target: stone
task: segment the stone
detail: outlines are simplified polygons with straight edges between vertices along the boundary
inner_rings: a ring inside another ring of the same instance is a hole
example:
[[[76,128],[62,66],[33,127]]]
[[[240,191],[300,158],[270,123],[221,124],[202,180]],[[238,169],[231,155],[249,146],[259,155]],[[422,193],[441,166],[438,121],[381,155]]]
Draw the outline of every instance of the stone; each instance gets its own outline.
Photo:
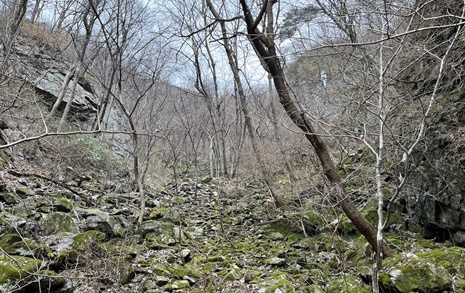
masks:
[[[11,255],[17,255],[33,257],[40,255],[41,250],[39,249],[39,245],[34,241],[30,239],[24,238],[17,234],[4,234],[0,240],[0,247],[5,252]]]
[[[260,290],[264,290],[261,292],[269,293],[267,292],[274,293],[275,293],[277,289],[284,293],[293,292],[293,287],[291,284],[284,276],[278,275],[260,283]],[[344,291],[339,291],[342,292]]]
[[[74,217],[67,213],[59,212],[54,212],[46,214],[42,214],[42,217],[38,224],[43,228],[42,230],[48,235],[55,234],[59,232],[65,232],[78,233],[80,230],[77,220]]]
[[[63,212],[69,212],[72,210],[73,206],[73,205],[72,201],[67,198],[62,197],[55,200],[52,204],[58,211]]]
[[[165,285],[169,283],[170,280],[167,277],[163,276],[156,276],[155,279],[155,284],[160,287]]]
[[[21,199],[22,198],[13,193],[6,192],[2,192],[1,194],[0,192],[0,202],[2,202],[8,204],[17,204]]]
[[[350,292],[365,293],[372,293],[371,287],[363,283],[361,279],[355,276],[351,275],[346,276],[338,278],[329,282],[327,292],[330,293]],[[318,288],[317,286],[313,292],[317,292]]]
[[[60,277],[56,272],[49,270],[42,270],[37,273],[36,279],[24,288],[25,292],[48,292],[52,291],[57,290],[65,284],[64,278]]]
[[[122,263],[121,263],[118,270],[119,274],[119,280],[120,284],[124,285],[130,283],[130,282],[135,276],[135,272],[130,263],[124,262]]]
[[[181,279],[186,280],[188,281],[190,285],[194,285],[196,282],[196,281],[193,277],[186,275]]]
[[[424,252],[419,252],[416,254],[409,253],[401,255],[385,260],[384,264],[385,268],[380,275],[380,282],[385,290],[404,293],[409,292],[440,292],[447,291],[453,287],[452,282],[458,283],[463,282],[465,275],[465,265],[462,258],[465,254],[465,249],[456,247],[450,248],[442,248]]]
[[[32,196],[34,193],[33,191],[28,188],[24,187],[19,187],[15,189],[16,193],[17,194],[22,198],[24,199],[25,198],[28,196]]]
[[[104,233],[110,237],[115,237],[113,236],[121,237],[125,235],[129,235],[133,233],[135,229],[133,224],[123,215],[111,215],[107,212],[92,210],[93,214],[86,218],[86,223],[87,229],[95,230],[100,231]]]
[[[182,249],[180,253],[182,259],[186,262],[188,262],[191,258],[191,253],[190,249]]]
[[[172,291],[178,289],[186,289],[190,288],[190,284],[189,281],[185,280],[176,280],[171,284],[169,285],[165,288],[169,291]]]
[[[42,260],[21,256],[9,255],[11,256],[0,255],[0,283],[7,283],[15,281],[29,276],[29,273],[35,273],[39,271],[38,269],[42,263]]]
[[[269,264],[278,266],[282,266],[286,264],[286,260],[284,258],[274,257],[272,258],[267,260],[266,263]]]
[[[103,242],[107,235],[102,232],[93,230],[90,230],[85,232],[77,234],[74,238],[73,247],[73,249],[80,250],[84,249],[84,248],[90,244],[95,243]]]

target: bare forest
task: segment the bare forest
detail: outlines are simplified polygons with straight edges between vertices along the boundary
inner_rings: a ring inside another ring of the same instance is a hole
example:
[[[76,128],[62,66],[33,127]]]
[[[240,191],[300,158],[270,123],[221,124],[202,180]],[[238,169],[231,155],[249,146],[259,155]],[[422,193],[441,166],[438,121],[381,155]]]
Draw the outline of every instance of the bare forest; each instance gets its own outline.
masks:
[[[465,2],[461,0],[313,0],[309,1],[263,0],[0,0],[0,292],[465,292],[465,53]]]

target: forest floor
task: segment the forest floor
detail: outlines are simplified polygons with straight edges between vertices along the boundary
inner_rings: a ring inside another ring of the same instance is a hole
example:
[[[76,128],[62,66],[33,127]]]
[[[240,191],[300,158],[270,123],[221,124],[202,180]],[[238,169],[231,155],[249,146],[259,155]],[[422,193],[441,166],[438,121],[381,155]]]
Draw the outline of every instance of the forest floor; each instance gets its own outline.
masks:
[[[137,224],[140,208],[140,197],[136,192],[114,193],[111,183],[91,178],[84,178],[64,183],[33,174],[3,170],[2,175],[0,225],[0,288],[5,292],[258,292],[371,292],[371,277],[374,255],[369,246],[337,208],[325,205],[313,195],[307,194],[287,198],[284,207],[276,208],[265,187],[257,182],[237,182],[213,179],[209,177],[173,181],[148,193],[146,212],[142,226],[138,229]],[[398,229],[400,223],[393,223],[391,231],[385,234],[388,242],[396,251],[399,256],[386,261],[381,277],[383,292],[465,292],[465,277],[464,249],[423,239],[417,235]],[[367,219],[374,214],[367,203],[363,211]]]

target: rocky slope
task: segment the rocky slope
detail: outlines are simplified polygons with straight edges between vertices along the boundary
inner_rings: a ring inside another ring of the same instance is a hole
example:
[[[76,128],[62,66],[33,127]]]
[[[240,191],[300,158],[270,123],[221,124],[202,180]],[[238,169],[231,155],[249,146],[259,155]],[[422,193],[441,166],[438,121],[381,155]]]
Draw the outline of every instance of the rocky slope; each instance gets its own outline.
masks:
[[[299,207],[289,202],[286,210],[277,211],[268,205],[267,195],[258,183],[245,184],[219,181],[207,177],[197,180],[187,178],[178,183],[172,182],[150,193],[146,217],[138,234],[136,225],[139,212],[139,199],[136,193],[113,193],[108,182],[94,178],[80,178],[64,183],[48,179],[43,176],[3,170],[0,194],[1,211],[0,216],[0,287],[3,292],[118,292],[370,292],[370,273],[374,257],[366,243],[345,219],[330,209],[298,211]],[[381,276],[384,292],[465,292],[465,250],[421,239],[414,234],[403,233],[388,233],[388,241],[399,253],[397,257],[385,261],[385,268]],[[311,198],[303,198],[304,204]],[[366,215],[371,215],[367,207]]]

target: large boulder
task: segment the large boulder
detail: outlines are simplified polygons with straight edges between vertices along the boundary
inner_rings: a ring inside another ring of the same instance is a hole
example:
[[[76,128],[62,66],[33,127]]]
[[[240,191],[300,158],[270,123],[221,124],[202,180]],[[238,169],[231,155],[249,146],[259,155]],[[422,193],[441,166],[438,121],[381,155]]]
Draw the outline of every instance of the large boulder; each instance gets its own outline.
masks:
[[[17,70],[21,78],[28,82],[37,92],[41,94],[53,104],[60,95],[63,83],[70,66],[66,61],[57,59],[56,56],[51,56],[43,52],[39,52],[29,45],[23,44],[17,44],[15,48],[16,56],[20,57],[23,62],[19,63]],[[73,114],[78,115],[86,120],[95,117],[100,102],[95,90],[89,81],[83,77],[77,80],[74,96],[72,99],[73,78],[69,84],[63,100],[64,104],[68,103],[72,100],[72,104]]]
[[[454,247],[450,248],[443,248],[425,252],[420,252],[415,254],[409,253],[385,260],[385,268],[380,275],[381,286],[384,292],[399,292],[403,293],[412,292],[463,292],[465,289],[465,266],[463,259],[465,252],[464,248]]]

